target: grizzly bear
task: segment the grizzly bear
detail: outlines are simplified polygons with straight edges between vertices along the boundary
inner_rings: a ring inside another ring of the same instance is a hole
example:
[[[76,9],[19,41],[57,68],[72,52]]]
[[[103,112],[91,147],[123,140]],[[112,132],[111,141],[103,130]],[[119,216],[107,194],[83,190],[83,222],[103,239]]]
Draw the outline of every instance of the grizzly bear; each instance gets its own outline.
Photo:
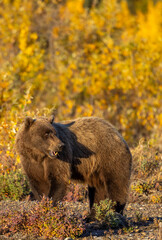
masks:
[[[49,118],[41,117],[34,119],[27,117],[18,132],[16,138],[16,146],[24,169],[30,183],[31,189],[35,199],[40,200],[43,195],[53,199],[54,204],[63,198],[66,192],[67,186],[73,181],[80,183],[84,183],[88,185],[88,194],[91,213],[93,212],[93,204],[98,203],[102,200],[108,198],[116,202],[115,211],[122,213],[127,200],[131,171],[132,157],[128,145],[113,125],[102,119],[95,117],[86,117],[77,119],[70,121],[59,123],[54,122],[54,117]]]

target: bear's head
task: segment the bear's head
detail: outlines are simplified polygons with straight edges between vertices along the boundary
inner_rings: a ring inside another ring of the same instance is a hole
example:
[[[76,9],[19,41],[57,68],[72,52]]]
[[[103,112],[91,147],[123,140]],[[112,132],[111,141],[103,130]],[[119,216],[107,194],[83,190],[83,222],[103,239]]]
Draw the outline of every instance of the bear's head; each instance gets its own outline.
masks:
[[[33,119],[29,117],[26,118],[21,131],[21,135],[19,139],[21,142],[23,139],[23,144],[30,149],[35,149],[36,151],[46,155],[51,158],[56,158],[59,152],[62,151],[64,144],[59,138],[56,130],[53,124],[54,119],[53,115],[50,119],[44,118],[46,117],[41,117],[37,119]]]

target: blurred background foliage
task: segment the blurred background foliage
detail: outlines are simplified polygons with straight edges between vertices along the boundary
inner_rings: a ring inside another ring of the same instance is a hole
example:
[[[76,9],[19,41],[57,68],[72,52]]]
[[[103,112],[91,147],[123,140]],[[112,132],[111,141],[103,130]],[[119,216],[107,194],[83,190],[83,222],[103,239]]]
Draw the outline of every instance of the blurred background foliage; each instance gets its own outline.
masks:
[[[14,142],[16,132],[18,128],[17,124],[22,122],[25,116],[48,115],[55,109],[57,121],[76,117],[91,116],[103,117],[113,123],[120,131],[129,144],[136,145],[141,137],[159,139],[162,122],[161,82],[162,72],[162,2],[147,0],[137,1],[129,0],[88,0],[41,0],[36,1],[28,0],[0,0],[0,122],[0,152],[1,156],[0,171],[8,169],[19,162],[19,158],[15,157]]]

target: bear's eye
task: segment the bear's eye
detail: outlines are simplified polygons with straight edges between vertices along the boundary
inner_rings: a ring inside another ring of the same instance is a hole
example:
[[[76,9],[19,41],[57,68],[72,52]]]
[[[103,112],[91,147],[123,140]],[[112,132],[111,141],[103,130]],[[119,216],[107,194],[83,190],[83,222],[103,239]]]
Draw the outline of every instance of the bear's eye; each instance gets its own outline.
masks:
[[[50,134],[50,132],[46,132],[44,135],[45,138],[48,138]]]

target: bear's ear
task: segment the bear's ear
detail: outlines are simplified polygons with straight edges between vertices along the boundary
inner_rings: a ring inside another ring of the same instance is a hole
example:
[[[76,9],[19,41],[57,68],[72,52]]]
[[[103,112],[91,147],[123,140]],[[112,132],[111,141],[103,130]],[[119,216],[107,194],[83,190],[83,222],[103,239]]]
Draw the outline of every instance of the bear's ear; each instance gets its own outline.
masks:
[[[49,119],[49,122],[52,124],[53,123],[55,118],[53,114]]]
[[[34,123],[35,119],[33,119],[30,117],[26,117],[25,122],[25,128],[27,129]]]

